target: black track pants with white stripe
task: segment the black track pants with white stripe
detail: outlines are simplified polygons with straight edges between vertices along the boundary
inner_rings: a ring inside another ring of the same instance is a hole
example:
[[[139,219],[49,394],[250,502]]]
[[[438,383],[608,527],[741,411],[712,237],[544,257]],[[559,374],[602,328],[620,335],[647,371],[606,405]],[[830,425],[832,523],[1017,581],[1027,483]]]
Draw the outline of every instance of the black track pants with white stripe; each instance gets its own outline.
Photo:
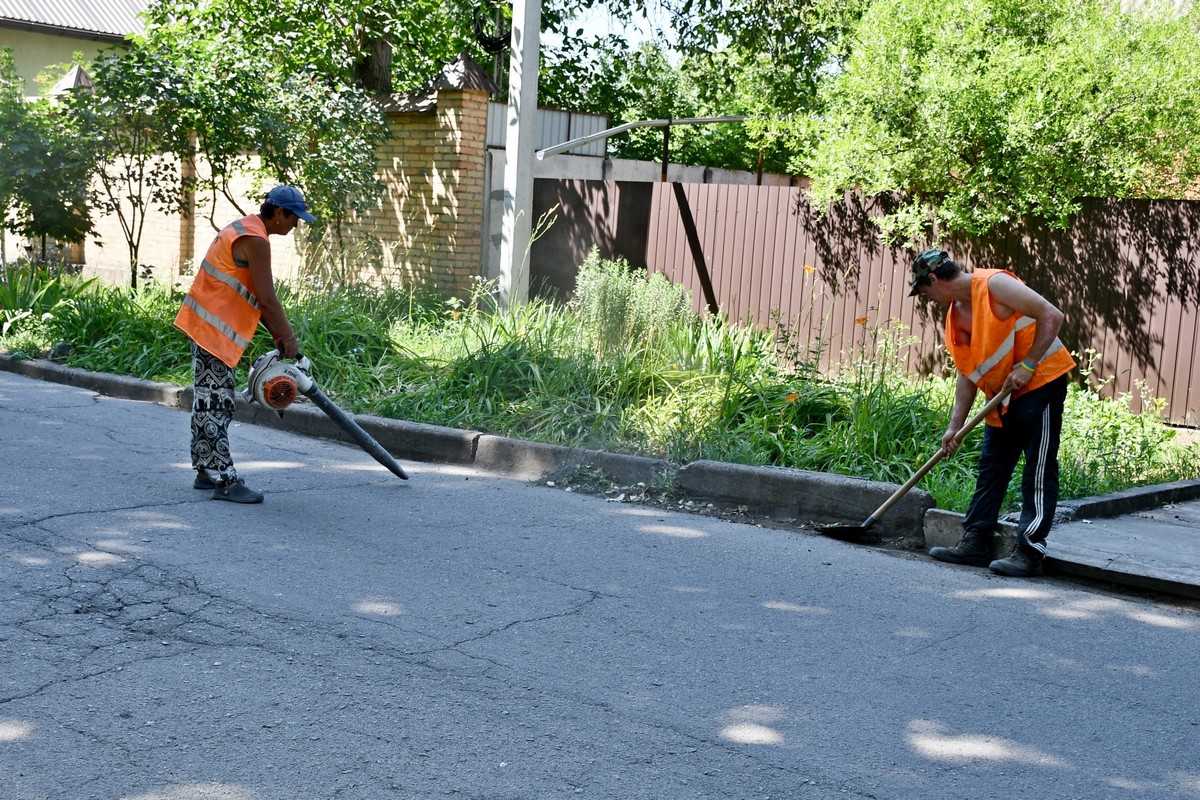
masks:
[[[1067,377],[1063,376],[1012,401],[1003,416],[1001,427],[986,426],[982,446],[975,491],[962,524],[967,531],[976,531],[990,535],[995,529],[1007,490],[1021,455],[1026,456],[1022,482],[1022,509],[1018,529],[1030,545],[1044,554],[1044,543],[1052,524],[1058,498],[1059,474],[1058,452],[1061,433],[1064,402],[1067,391]]]

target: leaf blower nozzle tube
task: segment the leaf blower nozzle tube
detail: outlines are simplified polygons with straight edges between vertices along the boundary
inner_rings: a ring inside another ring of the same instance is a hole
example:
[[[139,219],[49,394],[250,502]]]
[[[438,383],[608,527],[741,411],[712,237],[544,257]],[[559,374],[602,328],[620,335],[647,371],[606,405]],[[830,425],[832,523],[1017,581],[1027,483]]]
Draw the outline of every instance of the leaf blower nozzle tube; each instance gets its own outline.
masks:
[[[272,350],[257,359],[250,369],[247,389],[241,394],[248,402],[256,402],[282,416],[284,411],[296,398],[298,391],[306,396],[358,444],[362,449],[399,478],[407,480],[408,476],[392,456],[372,437],[323,393],[309,375],[312,363],[301,354],[294,364],[280,361],[278,350]]]

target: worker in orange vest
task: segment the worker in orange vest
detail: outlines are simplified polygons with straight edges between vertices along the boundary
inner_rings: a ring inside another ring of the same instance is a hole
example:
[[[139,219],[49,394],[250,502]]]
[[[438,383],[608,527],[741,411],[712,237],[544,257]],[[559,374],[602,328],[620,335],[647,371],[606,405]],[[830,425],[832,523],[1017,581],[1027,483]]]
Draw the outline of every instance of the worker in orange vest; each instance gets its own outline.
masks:
[[[1065,317],[1059,309],[1006,270],[977,269],[967,274],[942,250],[930,248],[914,258],[909,296],[921,294],[948,309],[944,340],[958,372],[954,405],[941,448],[950,456],[960,446],[955,436],[966,420],[979,389],[989,398],[1010,387],[1013,393],[987,418],[974,495],[962,521],[964,536],[954,547],[933,547],[930,556],[951,563],[986,566],[994,573],[1018,578],[1040,575],[1058,498],[1058,451],[1069,372],[1077,365],[1057,336]],[[1022,484],[1022,507],[1015,548],[1008,557],[992,561],[992,540],[1007,489],[1021,455],[1026,456]]]
[[[297,358],[300,345],[276,293],[272,269],[269,235],[287,236],[300,221],[315,222],[302,193],[293,186],[277,186],[268,193],[257,214],[244,217],[223,228],[210,246],[173,324],[190,337],[194,371],[194,393],[191,424],[191,462],[197,473],[192,487],[212,491],[212,498],[239,503],[261,503],[264,495],[247,487],[237,475],[229,448],[228,428],[235,411],[234,371],[261,321],[273,337],[277,349],[284,358]]]

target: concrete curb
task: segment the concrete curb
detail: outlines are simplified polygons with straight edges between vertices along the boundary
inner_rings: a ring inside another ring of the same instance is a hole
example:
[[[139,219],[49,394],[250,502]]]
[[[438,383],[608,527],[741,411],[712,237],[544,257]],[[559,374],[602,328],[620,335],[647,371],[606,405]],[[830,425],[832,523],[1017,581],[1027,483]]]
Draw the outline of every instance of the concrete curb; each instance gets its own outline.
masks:
[[[961,524],[963,514],[934,508],[926,512],[923,522],[923,530],[926,547],[952,547],[962,538],[963,532]],[[1005,558],[1011,552],[1016,540],[1016,525],[1001,521],[993,540],[993,559]]]
[[[682,466],[654,458],[542,444],[483,433],[357,414],[354,419],[386,449],[399,459],[469,466],[505,476],[532,481],[559,480],[580,469],[592,468],[623,486],[673,479],[678,490],[688,498],[809,524],[855,524],[868,518],[898,487],[844,476],[777,467],[756,467],[701,460]],[[187,410],[191,406],[192,388],[62,366],[46,360],[22,360],[0,352],[0,369],[29,377],[78,387],[109,396],[156,403]],[[961,538],[960,515],[935,508],[930,494],[914,488],[873,527],[872,536],[924,536],[926,546],[951,546]],[[1200,479],[1153,487],[1147,487],[1061,504],[1067,517],[1113,516],[1151,508],[1163,503],[1200,497]],[[304,402],[295,403],[283,416],[239,399],[235,418],[240,422],[263,425],[306,435],[351,442],[348,436],[318,409]],[[1016,528],[1003,524],[995,546],[1000,557],[1010,551]]]
[[[1200,478],[1178,482],[1135,488],[1093,497],[1060,503],[1060,513],[1064,513],[1071,519],[1107,518],[1150,509],[1165,503],[1181,502],[1200,498]]]
[[[702,460],[682,467],[660,459],[524,441],[484,433],[356,414],[354,419],[386,449],[400,459],[469,466],[510,477],[533,481],[560,480],[581,469],[594,469],[620,485],[652,484],[669,478],[687,498],[805,523],[824,524],[852,524],[864,520],[898,487],[837,475],[784,468],[743,466]],[[191,407],[192,389],[72,368],[41,360],[20,360],[0,353],[0,368],[30,377],[79,387],[110,396],[154,402],[185,410]],[[282,416],[239,398],[235,420],[350,443],[349,437],[320,411],[302,400],[288,409]],[[919,536],[924,515],[934,505],[929,493],[914,489],[873,528],[872,535]]]
[[[689,496],[699,499],[746,506],[775,517],[793,519],[816,525],[862,523],[899,487],[845,476],[786,468],[756,467],[701,460],[682,466],[676,475],[676,485]],[[873,526],[871,536],[911,535],[921,530],[923,517],[933,506],[932,496],[923,490],[912,489]]]

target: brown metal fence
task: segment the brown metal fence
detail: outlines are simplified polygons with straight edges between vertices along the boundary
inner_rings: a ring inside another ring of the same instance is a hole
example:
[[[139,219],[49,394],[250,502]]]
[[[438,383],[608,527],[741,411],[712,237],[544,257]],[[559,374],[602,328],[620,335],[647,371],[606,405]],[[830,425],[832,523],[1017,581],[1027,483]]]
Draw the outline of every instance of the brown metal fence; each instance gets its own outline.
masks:
[[[538,181],[540,194],[573,210],[571,219],[534,246],[531,263],[535,287],[546,263],[558,265],[554,283],[559,295],[570,289],[562,265],[577,265],[594,242],[605,256],[623,255],[634,264],[663,274],[691,288],[698,310],[713,304],[732,319],[777,329],[785,325],[792,342],[823,351],[823,364],[836,360],[872,328],[901,322],[918,338],[910,366],[924,373],[945,363],[940,334],[941,310],[907,297],[908,251],[879,244],[872,218],[885,211],[890,198],[849,197],[818,219],[799,187]],[[1069,228],[1060,232],[1037,222],[1015,225],[982,239],[940,242],[963,267],[1008,268],[1058,305],[1068,318],[1061,337],[1073,352],[1098,351],[1095,376],[1113,378],[1109,391],[1137,393],[1136,383],[1143,380],[1153,396],[1167,399],[1169,420],[1188,425],[1200,424],[1200,361],[1195,352],[1200,336],[1200,203],[1191,201],[1088,200]],[[703,285],[703,272],[710,277],[711,293]]]

